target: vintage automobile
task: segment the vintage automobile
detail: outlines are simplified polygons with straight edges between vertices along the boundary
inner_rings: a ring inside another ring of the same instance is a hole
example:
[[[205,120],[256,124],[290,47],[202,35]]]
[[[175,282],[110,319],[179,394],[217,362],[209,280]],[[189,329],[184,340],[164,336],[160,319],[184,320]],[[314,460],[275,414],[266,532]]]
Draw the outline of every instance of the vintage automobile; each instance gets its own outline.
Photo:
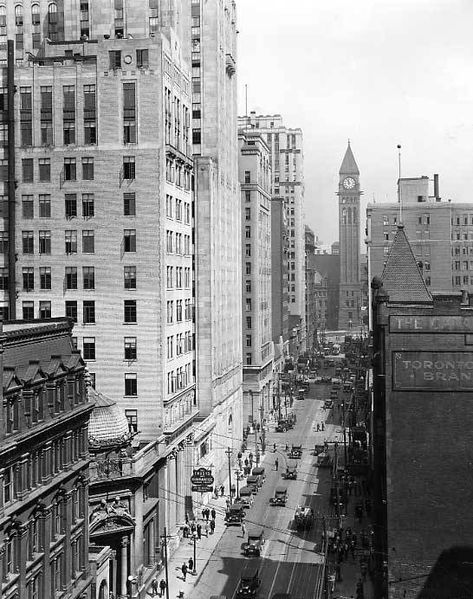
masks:
[[[254,467],[251,472],[252,476],[258,476],[263,484],[264,481],[265,479],[265,468],[260,466],[256,467]]]
[[[321,444],[315,444],[313,455],[316,456],[317,456],[322,453],[325,449],[325,446]]]
[[[263,528],[252,528],[248,533],[248,538],[247,542],[243,546],[243,553],[247,556],[252,555],[256,556],[260,556],[263,546],[265,541]]]
[[[253,490],[251,487],[245,486],[240,489],[239,495],[240,497],[240,502],[244,508],[248,508],[252,506],[253,500]]]
[[[241,503],[236,503],[228,507],[226,511],[225,518],[225,525],[240,525],[245,515],[244,508]]]
[[[294,459],[298,459],[302,457],[302,446],[301,444],[295,445],[293,444],[290,451],[288,455],[289,458]]]
[[[297,399],[300,400],[304,400],[305,398],[305,389],[301,388],[299,388],[297,394]]]
[[[256,494],[263,483],[263,478],[259,476],[249,475],[251,476],[248,476],[245,484],[251,488],[252,486],[254,489],[253,493]]]
[[[270,498],[270,505],[275,506],[284,506],[286,505],[287,497],[287,489],[286,487],[278,486],[280,487],[276,487],[274,497]]]
[[[288,418],[286,419],[281,419],[279,420],[275,430],[277,431],[275,432],[285,432],[288,430],[293,428],[294,424],[292,420],[293,419]]]
[[[295,528],[298,530],[309,530],[312,526],[314,520],[314,516],[312,508],[308,507],[304,507],[298,506],[295,512],[294,521]]]
[[[283,474],[283,478],[287,479],[286,480],[290,479],[295,480],[297,479],[297,463],[293,461],[289,461],[286,466],[286,470]]]
[[[323,409],[332,409],[334,404],[333,399],[326,399],[324,402]]]
[[[252,598],[256,596],[261,583],[259,576],[258,568],[251,566],[246,568],[245,568],[241,575],[239,585],[237,590],[236,597],[240,599],[247,599]]]

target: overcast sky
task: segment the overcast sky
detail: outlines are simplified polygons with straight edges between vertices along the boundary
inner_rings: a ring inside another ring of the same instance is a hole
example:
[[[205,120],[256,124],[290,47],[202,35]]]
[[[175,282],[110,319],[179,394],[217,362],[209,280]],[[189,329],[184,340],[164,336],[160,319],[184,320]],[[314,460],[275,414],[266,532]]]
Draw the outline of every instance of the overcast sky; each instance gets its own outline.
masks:
[[[473,200],[473,0],[282,0],[237,0],[239,40],[238,55],[239,114],[245,114],[245,83],[248,87],[248,110],[263,114],[280,113],[288,127],[302,127],[304,139],[305,211],[308,223],[324,243],[331,243],[338,238],[337,196],[338,172],[349,138],[360,170],[364,201],[396,201],[397,143],[402,145],[402,176],[440,175],[440,193],[443,199],[468,202]]]

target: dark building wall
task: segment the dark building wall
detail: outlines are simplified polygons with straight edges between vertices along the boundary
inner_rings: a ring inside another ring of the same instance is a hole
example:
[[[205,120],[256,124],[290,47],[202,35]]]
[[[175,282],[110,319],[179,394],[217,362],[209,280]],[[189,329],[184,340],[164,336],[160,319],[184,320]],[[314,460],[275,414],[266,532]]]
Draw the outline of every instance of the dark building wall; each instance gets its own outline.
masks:
[[[337,330],[338,326],[339,297],[340,281],[340,256],[337,254],[315,254],[315,264],[318,271],[323,276],[327,276],[327,309],[326,330]]]
[[[288,303],[287,280],[287,237],[286,222],[284,210],[283,198],[272,198],[271,203],[271,268],[272,276],[271,281],[272,303],[272,338],[275,344],[278,344],[281,336],[285,342],[288,338]]]
[[[455,567],[436,585],[430,578],[436,577],[434,563],[443,561],[445,555],[458,554],[457,548],[462,547],[467,553],[472,551],[473,523],[468,499],[471,495],[471,465],[473,461],[473,404],[470,399],[473,388],[473,363],[472,340],[467,332],[473,325],[473,309],[468,305],[460,305],[460,295],[434,299],[434,304],[395,306],[386,301],[379,302],[375,313],[375,406],[382,406],[385,395],[385,414],[374,414],[378,430],[385,426],[384,435],[379,433],[375,450],[377,455],[375,477],[378,481],[377,500],[386,500],[387,510],[378,504],[377,530],[380,538],[386,525],[387,533],[384,539],[378,538],[378,551],[387,547],[389,578],[389,598],[418,598],[429,574],[429,584],[436,586],[436,593],[428,597],[451,597],[447,593],[455,584]],[[382,474],[384,458],[384,440],[386,447],[385,479]],[[473,584],[472,571],[468,589]]]

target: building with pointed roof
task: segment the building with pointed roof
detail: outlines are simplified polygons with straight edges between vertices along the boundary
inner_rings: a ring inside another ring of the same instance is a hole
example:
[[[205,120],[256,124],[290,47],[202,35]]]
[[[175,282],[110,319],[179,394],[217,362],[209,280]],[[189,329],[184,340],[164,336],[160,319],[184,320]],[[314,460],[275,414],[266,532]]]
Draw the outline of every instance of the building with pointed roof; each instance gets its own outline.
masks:
[[[349,142],[339,171],[339,187],[338,191],[339,205],[339,241],[340,271],[338,325],[338,330],[350,330],[361,325],[361,312],[362,304],[360,258],[360,202],[361,194],[359,177],[360,173]]]
[[[471,492],[471,423],[473,419],[473,352],[470,332],[473,328],[473,296],[466,291],[443,294],[429,292],[403,226],[396,230],[382,276],[374,277],[371,285],[373,293],[373,410],[372,421],[373,467],[374,543],[376,596],[394,599],[417,599],[425,596],[443,599],[461,595],[465,588],[473,588],[472,568],[464,569],[463,565],[471,562],[473,527],[468,498]]]

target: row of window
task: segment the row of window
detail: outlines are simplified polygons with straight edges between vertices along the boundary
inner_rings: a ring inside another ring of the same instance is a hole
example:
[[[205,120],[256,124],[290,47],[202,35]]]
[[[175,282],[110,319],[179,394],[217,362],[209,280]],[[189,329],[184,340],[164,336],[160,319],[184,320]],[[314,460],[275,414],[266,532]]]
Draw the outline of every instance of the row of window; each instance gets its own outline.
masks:
[[[456,261],[452,262],[452,270],[458,271],[461,270],[473,270],[473,261],[469,261],[465,260],[467,261]]]
[[[136,229],[124,229],[121,247],[122,253],[136,253]],[[52,233],[50,230],[41,230],[37,232],[38,236],[38,254],[51,255]],[[65,254],[77,254],[78,248],[78,230],[65,230],[64,234]],[[95,230],[83,230],[79,232],[82,238],[82,253],[87,254],[91,254],[95,253]],[[35,254],[35,232],[30,230],[24,230],[22,233],[22,250],[23,254]],[[8,253],[9,236],[7,231],[0,231],[0,253]]]
[[[181,187],[187,191],[191,191],[192,177],[190,167],[183,166],[170,158],[166,158],[166,181],[170,183],[174,183],[177,187]]]
[[[171,335],[167,337],[167,359],[169,360],[179,356],[185,353],[189,353],[195,349],[195,335],[191,331],[187,331],[184,333],[179,333],[175,335]]]
[[[173,324],[174,322],[178,323],[184,320],[189,321],[193,320],[194,314],[194,308],[191,299],[185,299],[183,304],[183,300],[167,300],[167,324]]]
[[[191,236],[177,232],[166,230],[166,250],[168,254],[174,253],[180,255],[190,255],[191,251]]]
[[[184,288],[188,289],[191,285],[191,267],[182,267],[166,266],[166,285],[167,289],[174,289],[172,288],[180,289]]]
[[[191,207],[190,203],[182,200],[178,198],[172,198],[174,197],[166,193],[166,217],[170,219],[174,219],[178,221],[184,221],[185,224],[191,224]]]
[[[167,373],[167,394],[169,395],[186,388],[186,387],[192,383],[193,378],[195,374],[193,370],[194,366],[189,363],[185,365]]]
[[[137,313],[137,300],[123,300],[123,322],[127,324],[137,324],[138,320]],[[96,324],[96,302],[93,300],[82,300],[82,324]],[[52,306],[51,301],[45,300],[41,300],[38,304],[38,313],[36,317],[42,319],[52,318]],[[78,306],[79,302],[75,300],[65,301],[65,315],[70,318],[75,322],[78,322]],[[33,320],[35,317],[35,301],[22,301],[22,316],[24,320]],[[29,284],[32,282],[24,279],[23,284]],[[29,275],[24,273],[24,277]]]
[[[452,285],[454,286],[467,285],[473,285],[473,276],[470,276],[466,275],[464,276],[456,276],[452,277]]]

